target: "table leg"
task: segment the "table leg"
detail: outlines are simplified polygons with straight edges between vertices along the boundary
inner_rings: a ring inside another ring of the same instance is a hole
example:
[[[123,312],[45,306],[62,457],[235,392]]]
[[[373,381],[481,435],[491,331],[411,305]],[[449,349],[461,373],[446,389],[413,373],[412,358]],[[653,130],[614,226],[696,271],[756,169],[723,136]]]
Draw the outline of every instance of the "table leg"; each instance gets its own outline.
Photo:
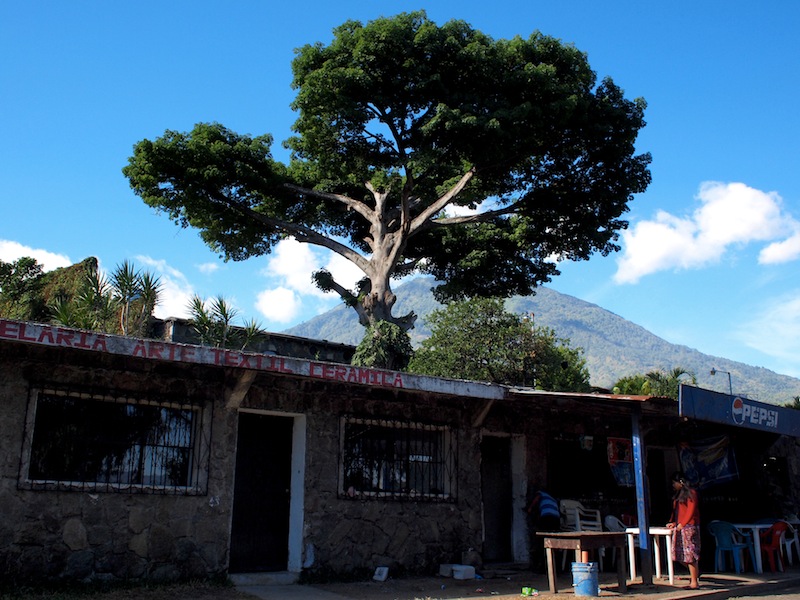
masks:
[[[662,576],[661,569],[661,558],[660,541],[658,535],[652,535],[653,545],[654,549],[655,567],[655,575],[659,580]]]
[[[636,573],[635,554],[635,547],[634,534],[628,532],[627,536],[628,544],[628,549],[631,579],[635,579],[637,575]]]
[[[552,548],[547,547],[546,550],[548,577],[550,593],[555,594],[558,592],[557,585],[556,572]]]
[[[621,559],[621,555],[620,558],[617,562],[617,570],[618,584],[620,593],[627,593],[627,577],[625,565],[625,561]],[[622,547],[619,547],[620,555],[622,554]]]
[[[753,544],[755,556],[755,567],[756,573],[761,574],[763,573],[763,569],[761,553],[761,549],[760,538],[758,530],[754,529],[752,533]]]
[[[674,584],[674,570],[673,553],[672,534],[670,533],[665,536],[667,563],[668,575],[670,585]]]

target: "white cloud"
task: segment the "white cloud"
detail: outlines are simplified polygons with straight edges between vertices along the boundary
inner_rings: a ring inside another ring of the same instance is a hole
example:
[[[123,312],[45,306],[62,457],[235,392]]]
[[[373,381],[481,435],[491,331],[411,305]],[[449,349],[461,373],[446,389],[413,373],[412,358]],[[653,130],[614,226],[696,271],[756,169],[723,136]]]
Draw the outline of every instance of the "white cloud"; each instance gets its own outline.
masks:
[[[190,317],[189,307],[191,300],[195,293],[194,289],[182,272],[168,265],[166,261],[140,255],[136,257],[137,261],[143,264],[159,278],[161,285],[161,291],[158,304],[153,312],[156,317],[163,319],[171,317],[186,318]]]
[[[333,275],[334,279],[344,286],[349,289],[354,289],[357,282],[364,277],[364,273],[348,260],[337,254],[333,253],[329,253],[329,259],[324,268]]]
[[[0,240],[0,261],[8,263],[13,262],[23,257],[30,257],[35,259],[42,267],[45,272],[51,271],[55,269],[71,266],[72,262],[66,255],[53,253],[43,249],[35,249],[10,240]]]
[[[204,263],[197,265],[198,270],[202,273],[206,275],[212,274],[218,271],[220,267],[218,263],[212,263]]]
[[[768,302],[757,316],[738,328],[736,335],[744,344],[778,360],[784,366],[782,371],[787,374],[800,377],[800,364],[797,359],[800,354],[800,289]]]
[[[618,259],[618,269],[613,279],[618,283],[636,283],[641,277],[663,270],[700,268],[719,261],[730,247],[774,240],[790,235],[799,236],[800,224],[782,210],[782,200],[775,192],[764,192],[739,183],[706,182],[702,184],[697,196],[700,206],[688,217],[678,217],[659,210],[654,220],[637,222],[630,230],[622,232],[623,255]],[[788,239],[764,248],[760,262],[790,260],[789,256],[800,257],[800,240]]]
[[[278,243],[261,274],[269,279],[273,286],[259,293],[256,306],[260,313],[268,319],[283,323],[289,322],[298,315],[303,307],[303,299],[309,297],[324,301],[317,307],[322,311],[329,309],[331,303],[339,297],[334,293],[324,293],[315,286],[312,280],[312,273],[323,268],[329,271],[337,282],[349,289],[353,289],[357,281],[363,277],[363,273],[349,261],[335,253],[290,239]]]
[[[297,294],[293,291],[284,287],[280,287],[275,289],[263,291],[258,294],[256,305],[259,312],[267,318],[273,321],[281,323],[287,323],[294,319],[299,313],[301,308],[301,301]]]
[[[788,239],[770,244],[759,253],[759,264],[779,264],[792,261],[800,258],[800,230]]]
[[[314,285],[311,279],[311,274],[322,267],[322,261],[317,257],[309,244],[303,244],[292,240],[282,240],[277,244],[262,273],[269,277],[274,277],[281,281],[283,286],[304,295],[324,296],[322,292]]]

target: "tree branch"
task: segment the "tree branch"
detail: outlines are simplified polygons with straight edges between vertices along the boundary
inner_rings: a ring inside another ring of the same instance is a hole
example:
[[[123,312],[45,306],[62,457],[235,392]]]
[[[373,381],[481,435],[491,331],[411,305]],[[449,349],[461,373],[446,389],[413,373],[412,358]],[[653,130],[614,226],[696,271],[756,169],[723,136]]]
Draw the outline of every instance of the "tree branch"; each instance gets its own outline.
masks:
[[[283,183],[284,187],[293,191],[298,194],[311,196],[323,199],[330,200],[344,204],[347,208],[355,211],[366,219],[371,221],[373,217],[373,211],[367,207],[364,203],[340,194],[330,193],[303,187],[287,183]]]
[[[451,189],[413,219],[409,228],[409,235],[412,235],[425,226],[426,222],[434,215],[445,207],[462,191],[475,175],[475,169],[471,167]]]
[[[293,236],[301,243],[310,243],[324,247],[350,261],[365,273],[370,273],[369,261],[353,249],[328,237],[323,235],[311,228],[287,221],[266,216],[239,202],[231,200],[221,193],[209,192],[214,200],[253,219],[273,229],[281,230]]]
[[[362,303],[352,292],[334,280],[331,274],[327,282],[327,286],[333,291],[337,293],[347,306],[351,306],[357,312],[360,324],[365,327],[369,325],[369,317]]]
[[[504,208],[471,215],[467,215],[437,219],[431,222],[431,225],[442,226],[488,221],[496,217],[514,213],[516,209],[517,202]]]

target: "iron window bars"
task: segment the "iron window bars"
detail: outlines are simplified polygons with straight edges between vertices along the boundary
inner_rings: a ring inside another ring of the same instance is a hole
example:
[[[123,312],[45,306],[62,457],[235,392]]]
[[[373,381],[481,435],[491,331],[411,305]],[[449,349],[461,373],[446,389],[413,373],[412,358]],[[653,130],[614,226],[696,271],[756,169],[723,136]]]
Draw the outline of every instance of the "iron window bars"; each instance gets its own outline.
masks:
[[[20,487],[33,489],[180,494],[204,494],[207,490],[207,475],[209,452],[208,436],[204,426],[204,409],[187,402],[170,402],[152,398],[139,398],[52,388],[32,388],[23,460],[20,469]]]
[[[341,456],[340,493],[344,498],[361,498],[426,501],[454,501],[457,495],[457,450],[456,437],[452,430],[444,426],[391,420],[358,418],[346,415],[341,421]]]

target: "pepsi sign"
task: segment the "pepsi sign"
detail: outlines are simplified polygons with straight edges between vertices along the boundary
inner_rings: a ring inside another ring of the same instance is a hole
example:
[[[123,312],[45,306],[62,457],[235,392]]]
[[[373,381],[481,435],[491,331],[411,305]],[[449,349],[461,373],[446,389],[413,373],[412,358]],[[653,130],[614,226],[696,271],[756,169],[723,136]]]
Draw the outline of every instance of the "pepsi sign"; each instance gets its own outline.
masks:
[[[686,385],[680,385],[679,412],[681,416],[733,426],[772,432],[779,434],[800,437],[800,410],[772,405],[749,399]]]
[[[744,425],[748,424],[762,425],[770,428],[777,429],[778,425],[778,411],[771,408],[767,408],[763,405],[757,407],[755,402],[754,402],[737,397],[733,399],[731,407],[731,417],[733,422],[737,425]]]

